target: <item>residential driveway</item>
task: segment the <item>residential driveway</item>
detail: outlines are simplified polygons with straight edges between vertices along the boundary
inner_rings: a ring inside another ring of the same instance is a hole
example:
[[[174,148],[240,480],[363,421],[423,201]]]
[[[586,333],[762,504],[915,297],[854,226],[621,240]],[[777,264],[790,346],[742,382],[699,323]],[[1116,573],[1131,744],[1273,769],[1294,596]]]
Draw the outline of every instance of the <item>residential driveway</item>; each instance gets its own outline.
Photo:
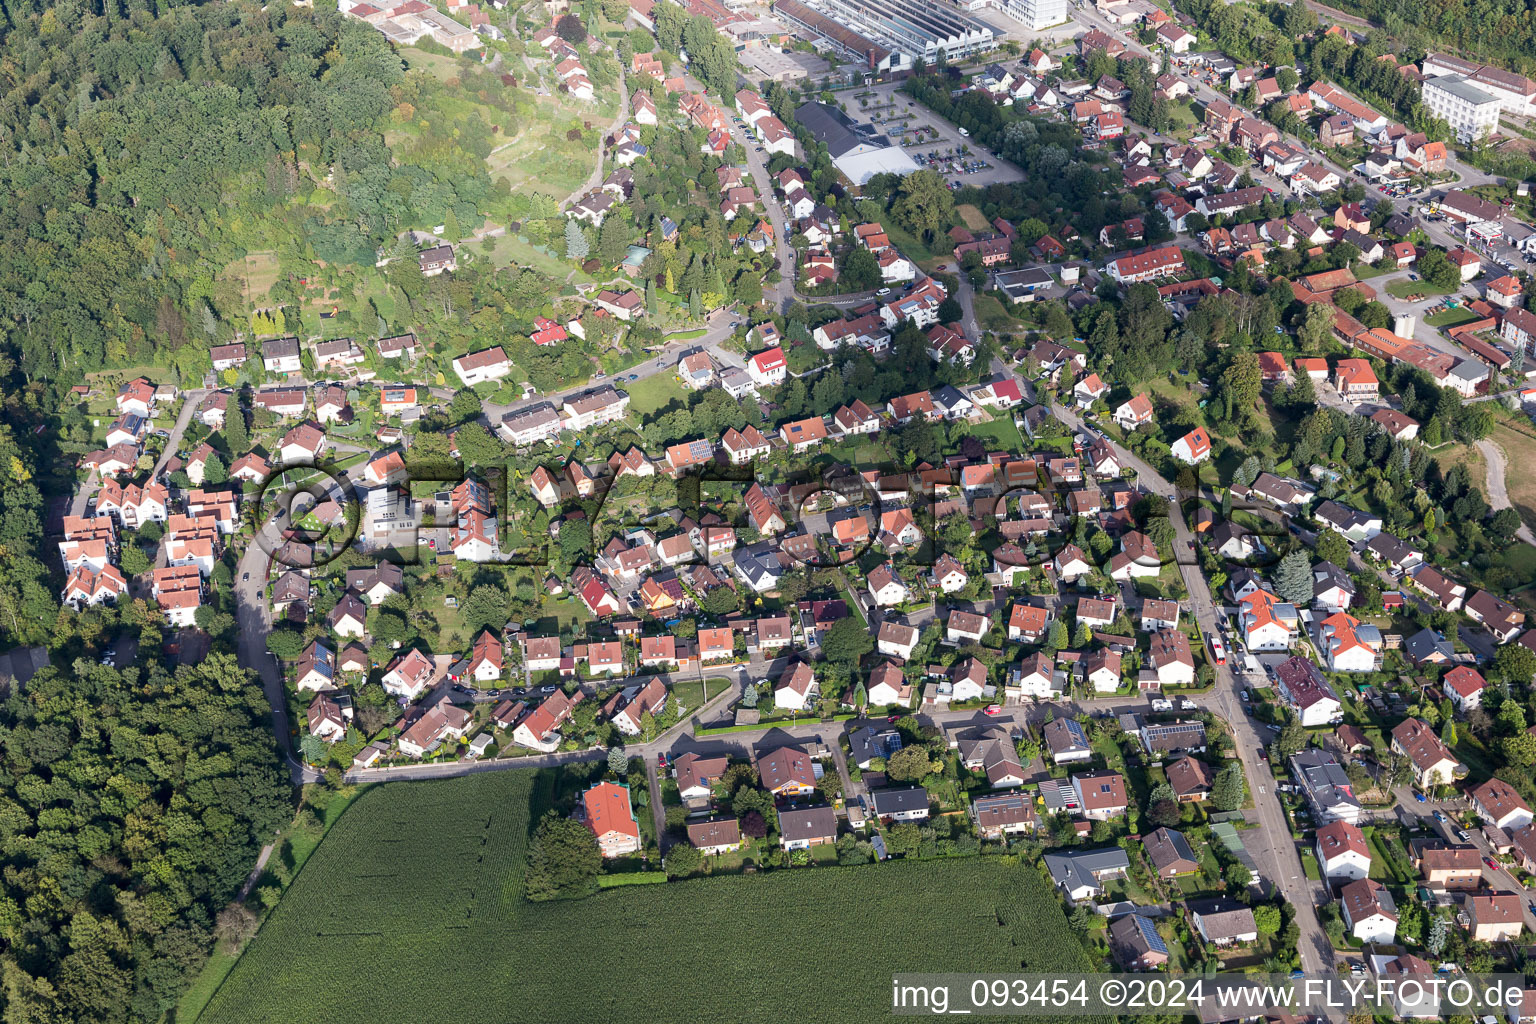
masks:
[[[166,464],[179,447],[183,435],[197,406],[208,392],[202,390],[184,391],[184,401],[175,424],[166,440],[162,453],[156,463],[152,475],[158,477],[163,471]]]
[[[92,470],[89,475],[71,499],[69,510],[71,516],[84,516],[91,506],[91,500],[100,487],[101,479],[97,471]]]

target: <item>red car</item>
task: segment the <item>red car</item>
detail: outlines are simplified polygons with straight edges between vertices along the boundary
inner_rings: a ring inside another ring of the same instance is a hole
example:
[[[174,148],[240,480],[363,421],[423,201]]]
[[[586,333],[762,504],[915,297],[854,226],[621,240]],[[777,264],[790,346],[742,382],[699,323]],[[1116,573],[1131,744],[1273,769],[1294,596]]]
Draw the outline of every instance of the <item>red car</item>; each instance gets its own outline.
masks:
[[[1490,870],[1496,871],[1500,870],[1500,866],[1490,857],[1485,857],[1484,862]]]
[[[1002,709],[1000,705],[991,705],[983,709],[983,713],[989,716],[995,716],[1001,713]]]

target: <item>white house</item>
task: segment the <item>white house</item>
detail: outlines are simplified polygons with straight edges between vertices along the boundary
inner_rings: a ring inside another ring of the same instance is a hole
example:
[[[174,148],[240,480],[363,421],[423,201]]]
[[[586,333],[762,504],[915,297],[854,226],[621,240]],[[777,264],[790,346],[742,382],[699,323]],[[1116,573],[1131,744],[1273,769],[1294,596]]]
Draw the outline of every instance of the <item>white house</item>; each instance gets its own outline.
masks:
[[[1480,817],[1507,831],[1516,830],[1532,823],[1533,817],[1532,810],[1515,789],[1503,780],[1495,778],[1487,781],[1472,789],[1468,796],[1473,808]]]
[[[921,634],[916,627],[889,620],[881,623],[877,636],[877,649],[880,653],[906,660],[910,659]]]
[[[1363,833],[1356,825],[1344,820],[1336,820],[1318,828],[1315,839],[1315,854],[1323,876],[1327,881],[1364,879],[1368,877],[1372,858]]]
[[[513,363],[501,347],[494,347],[455,358],[452,363],[454,370],[467,388],[483,382],[499,379],[510,373]]]
[[[431,660],[418,649],[413,648],[391,660],[381,680],[382,687],[392,695],[414,700],[420,696],[434,675],[434,667]]]
[[[775,709],[805,711],[819,695],[819,684],[810,665],[803,661],[797,660],[780,677],[773,689]]]
[[[1458,709],[1464,712],[1481,706],[1481,700],[1486,684],[1484,679],[1476,669],[1466,665],[1458,665],[1445,675],[1441,681],[1443,693]]]
[[[1394,941],[1398,920],[1395,905],[1389,892],[1377,881],[1367,878],[1354,880],[1343,887],[1340,896],[1345,922],[1352,936],[1364,943],[1390,943]]]
[[[757,387],[770,387],[783,383],[787,376],[787,360],[781,347],[776,346],[749,357],[746,365],[748,376]]]
[[[1293,605],[1281,602],[1271,593],[1265,590],[1254,590],[1239,601],[1239,627],[1248,651],[1282,651],[1288,649],[1295,634],[1298,616]]]
[[[1203,427],[1197,427],[1180,438],[1170,446],[1170,453],[1182,462],[1191,465],[1198,464],[1210,458],[1212,449],[1209,435]]]
[[[895,574],[888,563],[876,567],[868,576],[868,588],[871,598],[876,606],[887,607],[898,605],[910,599],[910,590]]]

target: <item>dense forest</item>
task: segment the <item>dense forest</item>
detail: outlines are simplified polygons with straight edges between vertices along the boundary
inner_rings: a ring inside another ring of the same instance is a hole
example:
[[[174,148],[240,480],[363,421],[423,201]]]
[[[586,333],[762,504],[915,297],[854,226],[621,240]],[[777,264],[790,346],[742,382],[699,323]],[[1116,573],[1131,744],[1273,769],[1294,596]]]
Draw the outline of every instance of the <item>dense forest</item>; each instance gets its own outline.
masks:
[[[1492,61],[1529,75],[1536,72],[1536,16],[1527,0],[1336,0],[1333,6],[1368,18],[1380,25],[1395,39],[1432,49],[1448,48],[1470,59]]]
[[[22,643],[46,645],[53,664],[0,696],[0,1001],[5,1022],[121,1022],[162,1020],[206,960],[221,911],[238,890],[263,840],[292,816],[289,787],[268,726],[266,701],[251,675],[218,648],[199,664],[166,669],[153,656],[122,670],[100,663],[109,639],[159,652],[164,636],[160,611],[142,600],[79,615],[60,610],[52,554],[45,539],[46,499],[71,485],[73,460],[59,447],[68,387],[88,371],[133,362],[183,364],[207,350],[203,310],[220,311],[230,299],[216,275],[252,241],[283,233],[300,249],[371,254],[404,220],[400,209],[473,205],[491,183],[467,170],[446,187],[426,162],[390,164],[376,128],[411,84],[377,32],[288,8],[263,13],[254,3],[154,11],[67,5],[41,10],[0,4],[0,277],[0,651]],[[331,170],[348,190],[345,203],[310,209],[303,178]],[[434,154],[439,170],[457,156]]]
[[[482,159],[490,128],[441,115],[432,142],[386,148],[383,130],[391,118],[434,102],[423,76],[410,76],[378,31],[334,14],[292,7],[234,3],[101,17],[83,5],[58,6],[36,15],[8,11],[0,60],[0,229],[0,308],[7,339],[26,377],[65,382],[105,365],[151,362],[200,367],[195,335],[217,336],[222,315],[235,313],[233,284],[216,280],[222,268],[257,245],[296,259],[367,264],[404,229],[456,219],[472,225],[493,189]]]
[[[160,1020],[206,960],[221,909],[239,887],[264,839],[291,816],[287,780],[276,757],[262,691],[230,655],[215,654],[197,666],[116,670],[83,657],[69,665],[46,668],[0,705],[0,757],[5,781],[0,793],[0,928],[5,1022],[42,1024]]]

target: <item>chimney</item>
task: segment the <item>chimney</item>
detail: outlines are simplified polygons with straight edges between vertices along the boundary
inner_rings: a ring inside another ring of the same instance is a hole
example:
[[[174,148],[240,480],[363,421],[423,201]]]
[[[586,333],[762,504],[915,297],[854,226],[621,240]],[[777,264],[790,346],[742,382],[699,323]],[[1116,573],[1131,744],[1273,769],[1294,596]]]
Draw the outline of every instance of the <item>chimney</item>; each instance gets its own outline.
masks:
[[[1416,327],[1417,317],[1411,314],[1403,314],[1396,317],[1394,323],[1393,333],[1401,337],[1412,338]]]

